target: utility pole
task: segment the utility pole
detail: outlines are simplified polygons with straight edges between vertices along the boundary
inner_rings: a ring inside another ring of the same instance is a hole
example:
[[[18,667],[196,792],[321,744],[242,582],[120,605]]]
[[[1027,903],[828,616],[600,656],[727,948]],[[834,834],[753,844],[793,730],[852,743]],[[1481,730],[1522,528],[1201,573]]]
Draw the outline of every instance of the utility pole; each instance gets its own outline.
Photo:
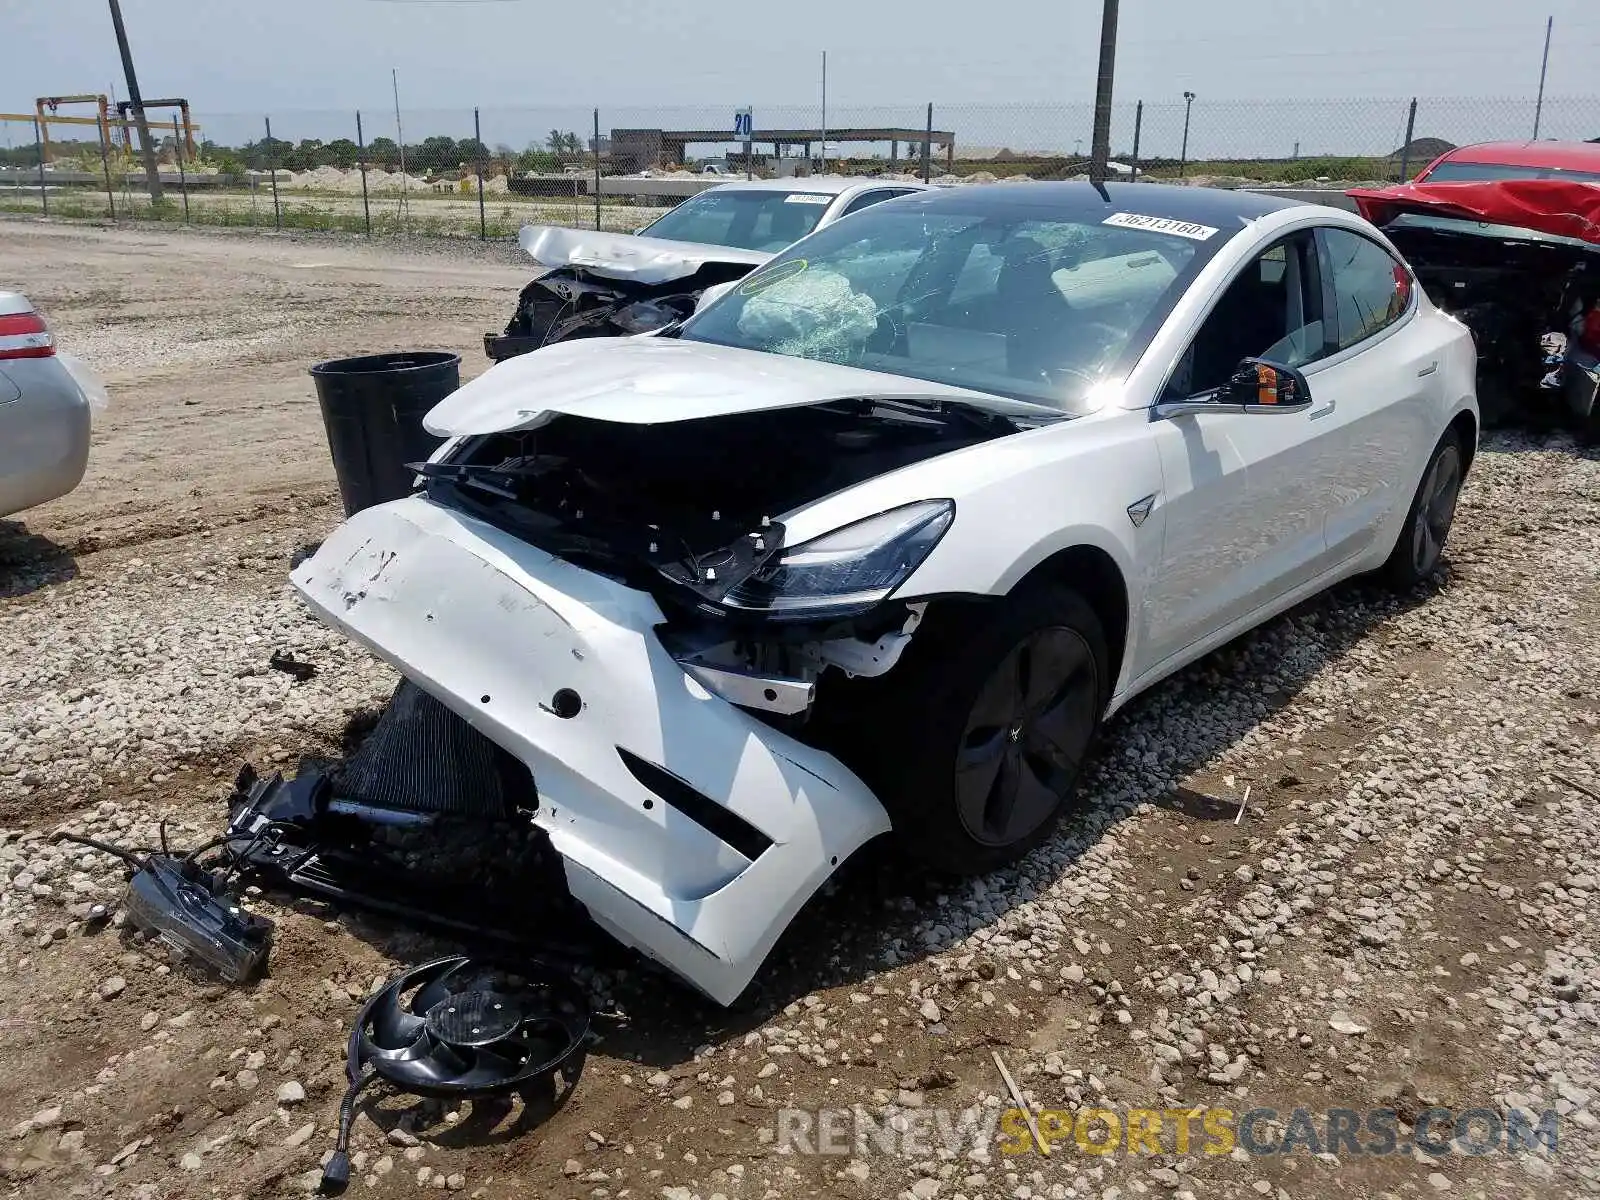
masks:
[[[1110,152],[1110,133],[1119,0],[1103,0],[1102,27],[1089,176],[1092,182],[1102,185],[1107,180]]]
[[[1183,177],[1186,171],[1187,151],[1192,105],[1196,97],[1196,93],[1186,90],[1183,94],[1186,104],[1180,159],[1179,176]]]
[[[826,174],[827,164],[827,53],[824,49],[821,56],[822,69],[821,86],[821,145],[820,149],[822,173]]]
[[[397,214],[403,221],[408,214],[407,195],[407,172],[403,131],[397,79],[397,68],[392,68],[391,72],[394,101],[401,180],[401,193]]]
[[[111,14],[128,87],[130,103],[141,145],[141,150],[152,204],[162,202],[163,194],[155,149],[148,126],[132,59],[131,52],[118,0],[109,0]]]
[[[1537,141],[1539,134],[1548,63],[1553,27],[1553,15],[1547,18],[1547,25],[1536,106],[1536,110],[1533,131],[1533,140]]]

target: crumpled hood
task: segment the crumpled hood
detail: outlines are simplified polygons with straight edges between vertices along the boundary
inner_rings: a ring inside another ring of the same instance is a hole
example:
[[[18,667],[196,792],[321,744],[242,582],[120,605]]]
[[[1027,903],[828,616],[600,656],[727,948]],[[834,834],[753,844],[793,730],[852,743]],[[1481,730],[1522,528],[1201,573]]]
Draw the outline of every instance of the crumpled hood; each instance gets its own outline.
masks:
[[[1381,189],[1350,188],[1346,194],[1356,200],[1362,216],[1381,228],[1405,212],[1450,217],[1498,225],[1507,225],[1600,245],[1600,184],[1553,179],[1534,180],[1464,181],[1437,183],[1409,183]]]
[[[531,429],[560,414],[632,424],[653,424],[804,406],[854,398],[962,400],[991,411],[1035,418],[1052,415],[1050,409],[977,391],[836,364],[642,334],[632,338],[595,338],[559,343],[499,363],[440,402],[424,418],[424,427],[436,436],[447,437]]]
[[[729,263],[757,268],[774,256],[768,253],[737,248],[706,245],[630,235],[526,224],[519,232],[519,244],[534,260],[549,268],[575,267],[604,278],[654,284],[690,276],[709,263]]]

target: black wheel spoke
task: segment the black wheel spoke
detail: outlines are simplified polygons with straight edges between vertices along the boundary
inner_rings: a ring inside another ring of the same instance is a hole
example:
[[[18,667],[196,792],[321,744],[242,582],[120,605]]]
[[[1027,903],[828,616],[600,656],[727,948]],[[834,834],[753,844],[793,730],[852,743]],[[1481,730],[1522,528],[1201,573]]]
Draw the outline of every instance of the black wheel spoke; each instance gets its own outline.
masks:
[[[956,785],[957,801],[965,809],[986,810],[1002,765],[1005,751],[1009,745],[1008,728],[1004,726],[970,733],[958,754]]]
[[[1067,769],[1075,770],[1087,745],[1087,732],[1092,727],[1094,696],[1089,679],[1080,676],[1080,683],[1034,723],[1028,732],[1027,747],[1055,761],[1060,761]]]
[[[1428,507],[1428,517],[1430,526],[1436,534],[1447,531],[1452,523],[1459,493],[1459,485],[1455,475],[1452,471],[1446,483],[1436,492]]]
[[[1087,647],[1079,638],[1067,631],[1050,631],[1049,635],[1039,638],[1031,659],[1037,666],[1024,686],[1023,699],[1024,712],[1031,715],[1041,714],[1059,703],[1075,685],[1076,678],[1087,658]]]
[[[1434,460],[1422,488],[1413,530],[1413,567],[1420,574],[1431,572],[1441,556],[1453,519],[1458,500],[1461,481],[1460,460],[1454,449],[1447,449]]]
[[[1001,755],[997,763],[997,769],[989,792],[984,801],[982,823],[985,830],[998,839],[1002,837],[1012,824],[1025,772],[1020,771],[1020,756],[1013,751]]]
[[[1010,815],[1011,828],[1031,832],[1057,809],[1066,786],[1070,781],[1070,775],[1064,779],[1046,764],[1030,755],[1019,756],[1019,779]]]

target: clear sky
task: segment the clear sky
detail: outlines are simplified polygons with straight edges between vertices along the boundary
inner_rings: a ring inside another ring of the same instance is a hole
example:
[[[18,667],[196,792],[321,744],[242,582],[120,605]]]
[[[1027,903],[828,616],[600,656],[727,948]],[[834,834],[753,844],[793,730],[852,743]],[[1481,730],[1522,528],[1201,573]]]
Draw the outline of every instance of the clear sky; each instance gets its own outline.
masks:
[[[1093,89],[1101,6],[1091,0],[807,0],[788,4],[691,0],[285,0],[122,0],[143,91],[149,96],[186,95],[201,113],[380,107],[389,101],[390,67],[398,68],[406,105],[421,108],[690,104],[725,107],[738,102],[807,103],[819,95],[819,51],[829,50],[829,104],[1090,100]],[[1499,0],[1269,0],[1123,0],[1117,98],[1168,99],[1189,88],[1210,99],[1372,96],[1531,96],[1536,89],[1545,15],[1557,19],[1548,91],[1554,96],[1600,93],[1600,7],[1591,0],[1549,0],[1528,7]],[[0,110],[26,112],[38,94],[125,91],[106,0],[0,0]]]

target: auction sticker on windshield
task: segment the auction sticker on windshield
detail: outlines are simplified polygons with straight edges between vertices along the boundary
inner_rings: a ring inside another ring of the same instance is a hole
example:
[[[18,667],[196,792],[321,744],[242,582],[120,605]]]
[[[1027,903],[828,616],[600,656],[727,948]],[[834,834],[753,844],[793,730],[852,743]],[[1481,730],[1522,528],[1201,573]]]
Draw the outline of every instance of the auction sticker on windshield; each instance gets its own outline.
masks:
[[[827,194],[815,193],[791,193],[785,197],[784,203],[793,204],[827,205],[832,198]]]
[[[1206,241],[1220,231],[1216,228],[1174,219],[1119,212],[1105,219],[1103,224],[1170,234],[1197,241]]]

